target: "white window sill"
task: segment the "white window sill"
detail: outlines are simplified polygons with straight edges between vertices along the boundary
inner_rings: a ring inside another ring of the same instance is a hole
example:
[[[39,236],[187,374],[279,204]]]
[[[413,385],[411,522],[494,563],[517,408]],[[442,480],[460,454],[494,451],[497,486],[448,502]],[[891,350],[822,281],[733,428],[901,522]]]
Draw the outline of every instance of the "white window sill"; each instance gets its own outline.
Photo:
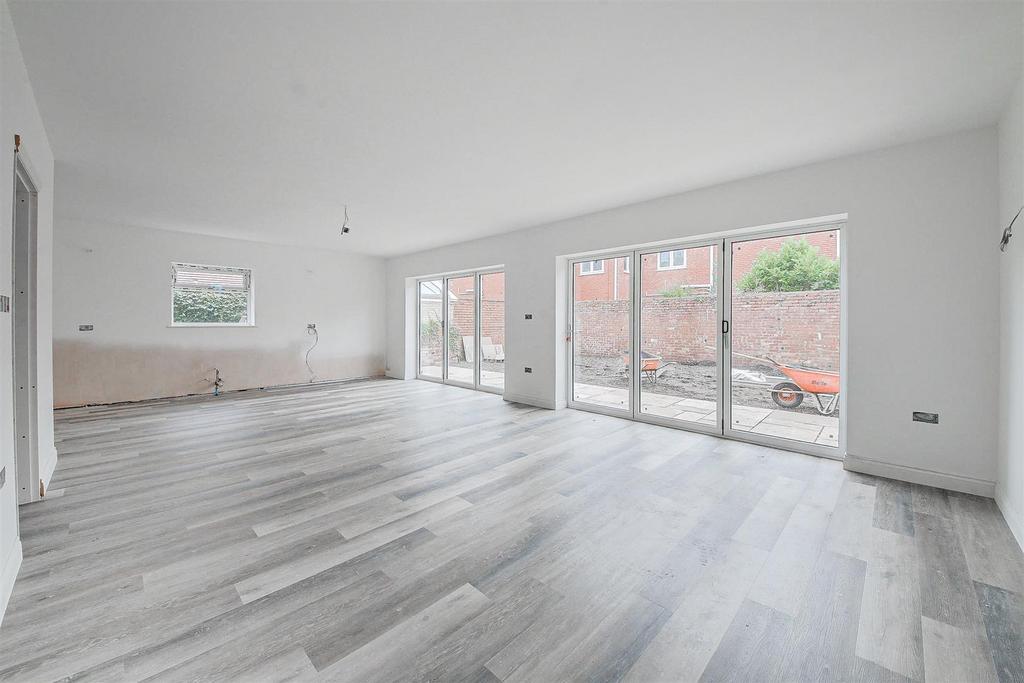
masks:
[[[595,271],[585,272],[580,273],[580,276],[586,276],[593,275],[604,274],[603,270],[599,271]]]
[[[666,267],[658,266],[657,271],[681,270],[686,268],[686,265],[679,265],[677,266],[664,266]]]

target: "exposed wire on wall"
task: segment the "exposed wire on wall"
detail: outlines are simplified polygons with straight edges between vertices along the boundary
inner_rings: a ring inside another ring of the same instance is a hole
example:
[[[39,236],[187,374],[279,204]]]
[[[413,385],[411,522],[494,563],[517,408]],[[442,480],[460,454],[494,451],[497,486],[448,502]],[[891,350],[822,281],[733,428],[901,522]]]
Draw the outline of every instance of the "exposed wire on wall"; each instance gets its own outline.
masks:
[[[305,364],[310,375],[310,383],[316,382],[319,378],[310,366],[309,359],[311,353],[316,347],[319,341],[318,332],[314,323],[307,324],[307,334],[314,336],[314,341],[311,347],[306,351],[305,358]]]
[[[1022,206],[1006,228],[1004,230],[1000,242],[1000,251],[1005,252],[1010,240],[1013,236],[1012,229],[1015,222],[1020,215],[1023,210],[1024,212],[1024,206]]]
[[[219,369],[213,368],[215,374],[214,379],[204,378],[205,381],[210,382],[213,386],[214,390],[213,395],[218,397],[220,388],[224,384],[223,380],[220,376]]]

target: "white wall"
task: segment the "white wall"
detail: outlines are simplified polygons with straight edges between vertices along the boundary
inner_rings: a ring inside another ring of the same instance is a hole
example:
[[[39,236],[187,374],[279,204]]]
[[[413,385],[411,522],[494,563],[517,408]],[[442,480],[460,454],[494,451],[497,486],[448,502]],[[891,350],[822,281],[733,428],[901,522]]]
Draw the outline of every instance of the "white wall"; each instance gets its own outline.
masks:
[[[553,407],[565,403],[564,312],[565,274],[559,256],[848,212],[844,249],[848,266],[847,467],[991,495],[996,475],[998,264],[990,229],[996,219],[996,133],[992,127],[752,178],[498,236],[392,259],[388,264],[388,373],[404,379],[415,375],[411,277],[493,264],[505,264],[507,276],[507,398]],[[941,413],[938,426],[911,422],[914,409]]]
[[[1015,236],[999,260],[1001,292],[1000,365],[1000,393],[997,502],[1020,543],[1024,546],[1024,214],[1015,224]],[[1019,81],[999,125],[999,198],[998,229],[1000,234],[1024,203],[1024,81]]]
[[[16,133],[22,136],[21,156],[38,190],[37,340],[38,366],[38,444],[41,476],[47,484],[56,464],[53,434],[52,411],[51,317],[52,305],[51,273],[54,188],[54,164],[52,152],[36,104],[6,2],[0,2],[0,149],[4,150],[0,164],[7,180],[0,183],[0,218],[0,258],[0,293],[11,295],[11,218],[13,210],[13,178],[10,174],[13,168],[13,138]],[[0,467],[6,467],[6,483],[0,491],[0,617],[4,610],[21,560],[21,548],[17,530],[17,499],[14,451],[11,314],[0,314],[0,456]]]
[[[314,340],[306,331],[307,322],[316,323],[321,338],[309,361],[321,380],[381,375],[384,367],[384,264],[380,258],[141,228],[90,224],[58,218],[55,239],[54,377],[56,406],[114,402],[212,392],[213,368],[220,368],[225,390],[305,382],[309,380],[303,356]],[[254,268],[255,327],[170,327],[170,265],[175,261]],[[94,324],[93,332],[79,332],[79,324]]]

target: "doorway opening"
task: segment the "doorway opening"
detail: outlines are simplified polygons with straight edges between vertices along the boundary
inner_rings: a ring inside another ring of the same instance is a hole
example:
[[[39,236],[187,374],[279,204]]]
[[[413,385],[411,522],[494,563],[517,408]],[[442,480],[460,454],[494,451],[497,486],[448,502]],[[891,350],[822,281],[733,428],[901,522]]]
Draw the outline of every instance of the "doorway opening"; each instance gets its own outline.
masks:
[[[16,155],[12,242],[12,273],[13,295],[11,303],[12,321],[14,434],[16,457],[16,474],[19,504],[37,500],[42,496],[37,437],[38,410],[37,395],[37,355],[36,286],[38,197],[36,188],[20,159]]]
[[[842,337],[840,240],[843,224],[827,223],[711,240],[703,240],[570,260],[569,291],[569,406],[644,421],[831,457],[840,457],[841,411],[840,341]]]
[[[497,393],[503,393],[505,373],[505,273],[501,270],[483,270],[440,277],[420,279],[417,283],[417,378]]]

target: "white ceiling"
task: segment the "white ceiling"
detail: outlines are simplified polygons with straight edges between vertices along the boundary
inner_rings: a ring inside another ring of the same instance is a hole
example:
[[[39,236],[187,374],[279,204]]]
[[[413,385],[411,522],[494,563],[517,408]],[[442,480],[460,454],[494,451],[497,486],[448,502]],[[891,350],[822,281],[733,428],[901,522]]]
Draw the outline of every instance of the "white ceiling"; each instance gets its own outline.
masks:
[[[945,3],[493,4],[205,3],[11,2],[18,35],[58,164],[58,216],[391,255],[492,234],[755,174],[995,122],[1021,64],[1021,4]],[[344,203],[349,204],[353,232],[342,239],[338,230]]]

